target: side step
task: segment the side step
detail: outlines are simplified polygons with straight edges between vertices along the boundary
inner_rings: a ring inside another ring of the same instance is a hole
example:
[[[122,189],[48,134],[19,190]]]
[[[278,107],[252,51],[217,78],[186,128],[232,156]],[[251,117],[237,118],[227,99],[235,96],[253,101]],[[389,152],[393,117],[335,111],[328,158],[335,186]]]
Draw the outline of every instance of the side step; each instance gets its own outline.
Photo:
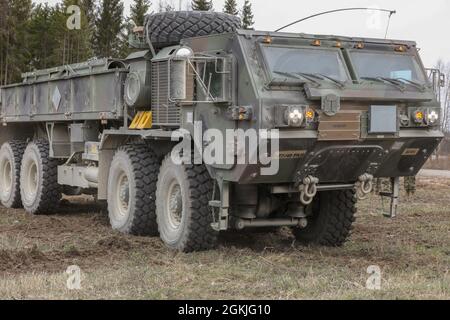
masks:
[[[384,213],[384,216],[390,218],[394,218],[396,217],[398,213],[398,209],[400,192],[400,179],[401,178],[397,177],[395,178],[391,178],[391,193],[387,193],[383,192],[379,193],[380,196],[389,198],[390,200],[390,212],[388,213]]]
[[[221,200],[213,200],[209,202],[213,216],[215,222],[210,225],[216,231],[224,231],[228,230],[229,226],[229,199],[230,187],[228,182],[223,181],[219,187]],[[216,215],[216,210],[218,210],[218,215]]]

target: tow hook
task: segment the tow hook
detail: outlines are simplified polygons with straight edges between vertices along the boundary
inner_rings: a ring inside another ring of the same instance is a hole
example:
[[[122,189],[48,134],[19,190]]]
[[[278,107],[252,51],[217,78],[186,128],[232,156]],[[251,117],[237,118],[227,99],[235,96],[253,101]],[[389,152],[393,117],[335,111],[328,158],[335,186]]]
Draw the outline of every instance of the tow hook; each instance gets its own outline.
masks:
[[[306,206],[311,204],[312,203],[314,198],[317,194],[318,189],[317,186],[319,182],[318,178],[311,176],[307,176],[303,181],[299,188],[300,194],[300,200],[302,204]]]
[[[363,174],[365,175],[360,176],[355,186],[357,198],[360,200],[362,200],[366,199],[369,194],[373,191],[374,184],[373,183],[374,178],[372,175],[368,174]]]

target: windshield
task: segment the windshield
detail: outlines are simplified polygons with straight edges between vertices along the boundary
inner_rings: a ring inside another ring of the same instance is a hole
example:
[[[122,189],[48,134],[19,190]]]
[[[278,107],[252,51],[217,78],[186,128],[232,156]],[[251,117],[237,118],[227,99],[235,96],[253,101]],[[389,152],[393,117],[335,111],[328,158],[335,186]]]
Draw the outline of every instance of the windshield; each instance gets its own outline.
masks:
[[[263,48],[268,65],[274,78],[284,78],[288,77],[293,79],[306,81],[323,80],[324,76],[329,77],[338,81],[348,81],[349,77],[339,51],[335,50],[296,48],[265,46]]]
[[[403,80],[424,83],[425,81],[424,75],[420,66],[415,57],[409,55],[390,53],[374,53],[359,51],[351,51],[351,57],[357,72],[361,79],[368,78],[379,78]]]

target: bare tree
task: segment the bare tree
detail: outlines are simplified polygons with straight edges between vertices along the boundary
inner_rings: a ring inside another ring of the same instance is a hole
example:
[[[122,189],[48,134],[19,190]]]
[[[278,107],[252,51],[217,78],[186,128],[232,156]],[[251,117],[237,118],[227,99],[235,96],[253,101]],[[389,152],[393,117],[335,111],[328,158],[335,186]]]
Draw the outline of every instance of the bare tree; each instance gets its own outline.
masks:
[[[158,12],[168,12],[175,11],[176,7],[175,9],[174,1],[172,0],[160,0],[159,3],[158,8]]]
[[[436,65],[436,69],[440,70],[441,74],[445,75],[445,86],[441,90],[440,94],[441,94],[440,98],[442,109],[442,127],[444,132],[450,132],[450,62],[444,62],[443,60],[439,60]]]

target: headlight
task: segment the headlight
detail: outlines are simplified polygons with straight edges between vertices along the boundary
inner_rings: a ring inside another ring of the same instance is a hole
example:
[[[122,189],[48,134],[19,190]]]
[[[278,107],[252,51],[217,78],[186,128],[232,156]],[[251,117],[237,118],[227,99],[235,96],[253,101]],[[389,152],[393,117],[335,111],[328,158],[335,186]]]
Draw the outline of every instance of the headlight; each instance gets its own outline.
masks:
[[[190,48],[186,47],[182,47],[176,51],[174,57],[175,59],[179,60],[183,60],[191,58],[194,54],[193,50]]]
[[[303,123],[304,117],[303,108],[293,107],[289,108],[286,112],[286,121],[289,126],[296,127],[300,127]]]
[[[315,114],[314,110],[310,109],[308,109],[305,114],[305,119],[306,117],[307,122],[313,122],[315,118]]]
[[[414,120],[416,124],[422,124],[425,118],[425,115],[423,111],[416,111],[414,114]]]
[[[427,118],[428,124],[433,125],[437,123],[439,119],[439,115],[436,111],[432,110],[432,111],[428,113]]]
[[[438,124],[439,124],[440,116],[440,112],[438,108],[428,108],[424,107],[422,108],[410,108],[409,113],[412,125],[418,127],[423,127],[434,126]]]

